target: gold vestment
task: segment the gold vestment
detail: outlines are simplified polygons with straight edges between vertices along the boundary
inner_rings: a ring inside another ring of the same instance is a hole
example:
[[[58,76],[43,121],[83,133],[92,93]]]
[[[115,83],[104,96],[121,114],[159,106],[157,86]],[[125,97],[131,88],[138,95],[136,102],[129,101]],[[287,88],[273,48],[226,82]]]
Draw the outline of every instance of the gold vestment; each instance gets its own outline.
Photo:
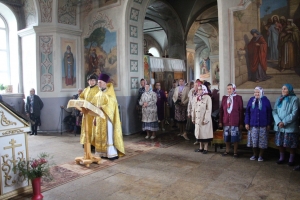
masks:
[[[86,126],[88,126],[88,132],[89,140],[92,145],[94,145],[92,142],[92,135],[93,121],[94,117],[90,115],[83,115],[82,122],[81,130],[80,143],[83,144],[85,143],[85,138]],[[91,102],[91,101],[94,97],[99,91],[99,88],[96,84],[95,86],[91,88],[90,86],[86,87],[80,95],[79,98],[81,100],[85,100]],[[88,124],[86,124],[86,117],[88,121]]]
[[[93,127],[93,140],[92,140],[95,145],[96,152],[106,153],[109,145],[113,145],[117,150],[119,157],[125,155],[125,151],[124,147],[122,131],[117,101],[114,89],[112,84],[108,82],[106,90],[102,91],[100,90],[92,100],[91,103],[96,106],[101,108],[105,115],[105,119],[100,117],[96,117],[96,126]],[[109,119],[113,126],[113,144],[107,144],[107,138],[108,132],[107,123]]]

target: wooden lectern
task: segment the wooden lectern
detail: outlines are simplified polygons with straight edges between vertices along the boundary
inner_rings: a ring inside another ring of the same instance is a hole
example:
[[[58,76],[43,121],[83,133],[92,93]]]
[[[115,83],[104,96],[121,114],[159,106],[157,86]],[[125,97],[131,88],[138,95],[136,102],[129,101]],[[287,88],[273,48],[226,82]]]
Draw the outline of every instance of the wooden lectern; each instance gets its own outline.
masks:
[[[75,160],[77,164],[81,164],[86,166],[89,167],[91,163],[95,163],[100,164],[101,160],[101,158],[96,156],[93,156],[91,152],[91,144],[89,140],[88,133],[89,128],[92,128],[86,125],[85,128],[85,137],[84,152],[84,156],[82,157],[76,157]],[[89,102],[84,100],[70,100],[68,103],[67,107],[74,107],[79,110],[85,115],[99,116],[103,118],[105,118],[104,114],[101,109],[95,106]],[[87,125],[87,118],[85,118]]]

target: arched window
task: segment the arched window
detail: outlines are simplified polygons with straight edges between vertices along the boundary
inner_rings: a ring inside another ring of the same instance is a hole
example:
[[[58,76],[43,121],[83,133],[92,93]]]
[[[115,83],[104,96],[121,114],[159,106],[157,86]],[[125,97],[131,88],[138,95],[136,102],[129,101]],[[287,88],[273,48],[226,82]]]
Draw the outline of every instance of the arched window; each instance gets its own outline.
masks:
[[[149,50],[149,54],[150,53],[155,57],[160,57],[160,53],[159,52],[155,47],[151,47]]]
[[[1,60],[0,70],[1,84],[7,85],[10,84],[10,79],[9,60],[9,47],[8,40],[9,42],[8,33],[8,26],[6,21],[2,15],[0,15],[0,62]]]
[[[20,71],[19,54],[19,43],[18,34],[17,21],[15,16],[13,12],[9,7],[2,3],[0,3],[0,78],[0,84],[8,85],[12,85],[14,94],[19,92]]]

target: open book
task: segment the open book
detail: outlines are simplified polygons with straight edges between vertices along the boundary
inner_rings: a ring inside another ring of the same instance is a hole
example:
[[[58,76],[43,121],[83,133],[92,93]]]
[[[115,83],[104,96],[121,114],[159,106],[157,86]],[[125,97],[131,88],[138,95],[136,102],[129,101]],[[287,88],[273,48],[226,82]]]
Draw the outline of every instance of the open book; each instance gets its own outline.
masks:
[[[88,114],[97,117],[95,116],[99,116],[104,119],[105,119],[104,113],[103,112],[100,108],[95,106],[89,102],[85,100],[69,100],[67,107],[67,108],[72,107],[74,107],[79,110],[82,111],[82,108],[84,108],[88,110]]]

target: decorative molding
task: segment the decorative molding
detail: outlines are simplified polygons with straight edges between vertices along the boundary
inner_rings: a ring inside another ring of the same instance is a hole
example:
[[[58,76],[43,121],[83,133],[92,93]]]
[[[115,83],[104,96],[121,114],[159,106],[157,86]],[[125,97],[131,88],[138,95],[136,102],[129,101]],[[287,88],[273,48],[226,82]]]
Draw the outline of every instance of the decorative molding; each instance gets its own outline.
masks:
[[[89,13],[89,12],[93,10],[93,0],[84,0],[82,5],[82,9],[83,17],[84,19]]]
[[[89,29],[86,35],[87,37],[90,36],[93,31],[98,28],[103,27],[109,29],[111,32],[114,28],[112,24],[112,20],[107,17],[108,16],[100,12],[97,12],[93,17],[89,25]]]
[[[130,29],[129,27],[130,33],[130,37],[138,38],[138,27],[136,26],[130,25]]]
[[[53,66],[53,36],[40,36],[39,40],[40,44],[40,64],[41,70],[40,68],[41,76],[41,92],[52,92],[54,91],[54,87]]]
[[[13,130],[9,130],[5,132],[2,133],[3,136],[12,135],[20,133],[25,133],[24,130],[19,129],[15,129]]]
[[[38,0],[39,4],[40,11],[41,17],[41,22],[46,23],[51,23],[52,21],[52,10],[53,4],[52,6],[53,0]]]
[[[138,72],[138,60],[130,60],[130,72]]]
[[[130,54],[137,55],[138,55],[138,43],[136,43],[130,42]]]
[[[17,123],[15,122],[13,122],[7,119],[3,111],[0,111],[1,115],[1,125],[4,126],[17,125]]]
[[[141,4],[142,4],[143,0],[134,0],[134,2]]]
[[[36,23],[36,13],[33,0],[24,0],[24,11],[26,27],[27,27]]]
[[[130,81],[131,79],[131,89],[138,89],[138,81],[139,83],[138,79],[140,78],[136,77],[131,77]]]
[[[137,21],[138,21],[139,14],[139,10],[134,8],[131,8],[130,16],[130,20]]]
[[[75,1],[76,0],[59,0],[58,3],[58,23],[67,24],[76,26],[76,12],[77,6],[73,6],[76,5],[77,5]]]

